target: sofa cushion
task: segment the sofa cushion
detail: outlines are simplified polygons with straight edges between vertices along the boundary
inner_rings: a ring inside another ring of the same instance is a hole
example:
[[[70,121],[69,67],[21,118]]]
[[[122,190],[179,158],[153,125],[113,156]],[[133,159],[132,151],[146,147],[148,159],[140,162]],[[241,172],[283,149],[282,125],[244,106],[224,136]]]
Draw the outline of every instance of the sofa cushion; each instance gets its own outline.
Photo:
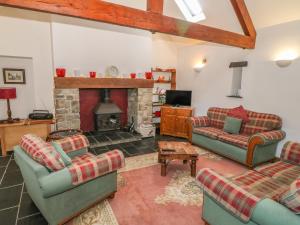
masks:
[[[24,135],[21,139],[20,145],[23,150],[34,160],[44,166],[51,171],[57,171],[62,169],[66,167],[60,155],[51,144],[44,141],[44,140],[37,136],[33,134],[26,134],[28,135]]]
[[[85,135],[75,135],[73,136],[68,137],[58,140],[55,141],[55,142],[60,145],[63,150],[67,153],[89,147],[89,142]]]
[[[59,144],[55,142],[52,142],[51,144],[60,155],[65,165],[68,166],[72,164],[72,162],[71,158],[67,155]]]
[[[284,147],[283,148],[281,153],[281,157],[280,157],[283,161],[287,161],[287,162],[295,164],[300,166],[300,143],[294,142],[288,141],[290,142],[285,143]]]
[[[265,165],[255,168],[255,170],[264,175],[270,177],[275,180],[282,183],[282,184],[289,185],[296,179],[299,177],[300,173],[300,167],[292,164],[281,161]]]
[[[199,128],[195,128],[193,131],[194,133],[206,136],[214,139],[218,139],[218,136],[228,134],[221,129],[216,128],[212,127],[201,127]]]
[[[296,179],[291,185],[290,188],[282,197],[280,201],[283,204],[297,214],[300,214],[300,179]]]
[[[77,185],[88,181],[92,179],[114,171],[125,166],[125,161],[124,156],[122,152],[118,150],[114,150],[109,152],[96,156],[90,153],[83,154],[72,159],[72,165],[68,167],[70,173],[72,178],[73,185]]]
[[[240,147],[244,149],[246,149],[248,148],[248,144],[249,136],[236,134],[227,134],[228,133],[218,136],[218,139],[227,143]]]
[[[228,116],[227,116],[225,120],[224,126],[223,130],[226,132],[233,134],[239,134],[243,120],[241,119],[236,118]]]
[[[225,118],[226,118],[229,111],[230,110],[226,108],[222,108],[212,107],[213,108],[209,108],[207,114],[210,119],[210,126],[221,129],[223,129],[224,125]]]
[[[289,188],[289,186],[275,180],[270,177],[264,175],[255,171],[252,170],[233,178],[232,180],[233,182],[254,195],[260,198],[268,198],[272,199],[276,201],[279,201],[281,197]]]
[[[282,123],[282,119],[278,116],[273,114],[261,113],[251,111],[247,111],[248,116],[249,118],[249,122],[243,124],[241,129],[241,133],[248,135],[252,135],[258,133],[268,131],[281,129]]]
[[[249,122],[249,118],[247,114],[247,111],[242,107],[244,106],[240,106],[229,110],[228,112],[228,116],[240,119],[244,122],[246,123]]]

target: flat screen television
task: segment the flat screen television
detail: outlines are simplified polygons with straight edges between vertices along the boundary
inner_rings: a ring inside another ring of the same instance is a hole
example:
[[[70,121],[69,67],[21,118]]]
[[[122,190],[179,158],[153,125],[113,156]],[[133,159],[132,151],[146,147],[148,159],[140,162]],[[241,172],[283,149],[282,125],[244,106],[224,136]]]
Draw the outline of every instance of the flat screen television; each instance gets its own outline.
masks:
[[[191,106],[191,103],[192,91],[174,90],[167,90],[166,93],[166,104],[171,105],[187,106]]]

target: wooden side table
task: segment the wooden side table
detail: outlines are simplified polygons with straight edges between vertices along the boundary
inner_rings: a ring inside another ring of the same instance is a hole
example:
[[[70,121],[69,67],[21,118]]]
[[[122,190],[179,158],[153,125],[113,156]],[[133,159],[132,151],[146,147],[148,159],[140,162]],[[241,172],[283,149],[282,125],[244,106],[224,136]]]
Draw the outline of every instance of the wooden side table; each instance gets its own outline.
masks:
[[[194,177],[196,176],[196,163],[198,159],[198,154],[196,150],[197,147],[194,146],[189,143],[185,142],[160,141],[158,144],[159,145],[159,149],[158,160],[161,164],[161,176],[166,176],[166,171],[168,163],[169,162],[173,160],[183,160],[184,163],[188,162],[190,163],[191,171],[191,176]]]
[[[2,156],[6,156],[8,151],[12,151],[14,146],[19,144],[20,142],[21,137],[26,134],[31,133],[35,134],[42,138],[46,139],[51,130],[51,124],[53,124],[56,122],[53,120],[33,120],[27,119],[29,120],[20,120],[19,122],[13,123],[0,124],[0,136],[2,152]]]

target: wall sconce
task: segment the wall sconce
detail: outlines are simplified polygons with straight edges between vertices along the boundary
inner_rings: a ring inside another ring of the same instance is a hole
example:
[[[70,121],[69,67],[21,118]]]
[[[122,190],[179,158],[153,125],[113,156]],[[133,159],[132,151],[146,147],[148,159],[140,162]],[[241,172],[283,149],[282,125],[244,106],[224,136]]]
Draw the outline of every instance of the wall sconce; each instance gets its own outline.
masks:
[[[292,51],[287,51],[289,52],[285,52],[278,56],[278,57],[275,61],[276,65],[281,68],[288,67],[298,56],[298,54],[296,52]]]
[[[199,63],[194,66],[194,70],[196,73],[200,73],[205,66],[207,62],[207,59],[203,59],[202,62]]]

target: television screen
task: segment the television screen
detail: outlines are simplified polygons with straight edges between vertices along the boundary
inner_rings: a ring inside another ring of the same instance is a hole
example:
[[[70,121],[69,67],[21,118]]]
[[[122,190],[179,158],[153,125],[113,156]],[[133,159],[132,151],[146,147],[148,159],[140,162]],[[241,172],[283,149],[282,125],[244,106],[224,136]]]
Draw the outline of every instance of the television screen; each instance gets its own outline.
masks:
[[[192,91],[173,90],[167,90],[166,93],[166,104],[171,105],[192,106],[191,105],[191,103]]]

